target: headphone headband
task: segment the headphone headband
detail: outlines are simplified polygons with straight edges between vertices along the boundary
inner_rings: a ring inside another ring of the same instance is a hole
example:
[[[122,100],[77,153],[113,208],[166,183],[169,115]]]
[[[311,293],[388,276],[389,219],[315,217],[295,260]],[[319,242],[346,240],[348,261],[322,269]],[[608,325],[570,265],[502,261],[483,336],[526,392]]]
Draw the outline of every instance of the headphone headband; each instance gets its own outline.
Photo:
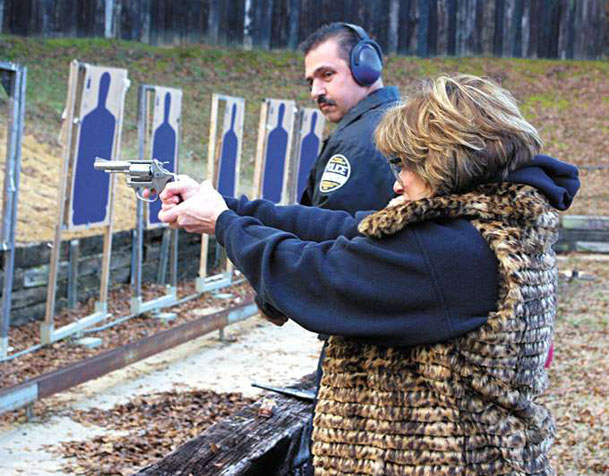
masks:
[[[357,25],[349,23],[343,23],[344,26],[352,30],[359,36],[360,40],[370,39],[369,38],[369,37],[365,30],[361,27]]]

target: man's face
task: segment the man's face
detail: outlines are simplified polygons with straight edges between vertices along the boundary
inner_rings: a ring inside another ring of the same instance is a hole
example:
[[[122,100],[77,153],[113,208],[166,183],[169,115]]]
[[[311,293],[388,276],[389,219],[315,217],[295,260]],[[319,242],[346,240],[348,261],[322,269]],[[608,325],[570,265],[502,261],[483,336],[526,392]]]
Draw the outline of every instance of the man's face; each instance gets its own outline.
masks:
[[[317,103],[320,110],[327,120],[334,122],[340,121],[345,114],[368,94],[368,88],[356,83],[351,73],[348,63],[340,57],[338,43],[333,39],[329,39],[310,51],[305,57],[305,77],[310,87],[310,93],[313,100]]]

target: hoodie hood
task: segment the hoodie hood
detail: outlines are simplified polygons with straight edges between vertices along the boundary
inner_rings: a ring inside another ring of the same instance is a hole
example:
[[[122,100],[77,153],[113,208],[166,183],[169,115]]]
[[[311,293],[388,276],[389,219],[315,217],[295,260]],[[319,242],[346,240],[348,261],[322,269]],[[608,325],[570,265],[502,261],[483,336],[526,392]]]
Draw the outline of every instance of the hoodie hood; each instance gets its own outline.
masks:
[[[559,210],[564,210],[568,209],[580,187],[580,183],[578,175],[578,169],[574,166],[545,155],[536,155],[530,163],[510,173],[505,181],[518,184],[523,184],[533,186],[545,195],[553,207]]]

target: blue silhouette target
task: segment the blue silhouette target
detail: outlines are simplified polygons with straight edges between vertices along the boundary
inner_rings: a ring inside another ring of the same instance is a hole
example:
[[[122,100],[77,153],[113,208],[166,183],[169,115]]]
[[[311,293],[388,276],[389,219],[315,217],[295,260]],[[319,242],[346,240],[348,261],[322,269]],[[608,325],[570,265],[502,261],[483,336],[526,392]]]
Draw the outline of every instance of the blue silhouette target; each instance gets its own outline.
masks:
[[[156,96],[154,117],[163,117],[161,124],[153,131],[152,148],[152,158],[156,159],[163,163],[164,167],[171,172],[176,172],[177,168],[177,120],[175,120],[176,115],[172,114],[172,92],[167,88],[156,87]],[[148,217],[148,225],[160,225],[161,223],[158,217],[161,206],[160,199],[149,204]],[[178,110],[180,107],[180,103],[173,106]],[[163,107],[161,107],[161,97],[162,99]],[[172,123],[176,123],[175,127]]]
[[[300,145],[298,170],[297,175],[297,197],[301,196],[306,186],[308,175],[318,155],[321,141],[317,133],[316,129],[319,113],[313,110],[310,116],[310,130],[303,138]]]
[[[101,76],[96,107],[83,118],[81,123],[77,153],[73,177],[72,216],[71,222],[74,226],[89,225],[104,222],[107,216],[109,193],[109,174],[102,171],[96,171],[93,166],[96,157],[107,159],[112,159],[117,118],[106,106],[107,99],[111,84],[111,73],[105,72]],[[87,77],[85,87],[85,93],[91,90],[93,78]]]
[[[236,193],[236,179],[239,145],[238,137],[235,131],[235,123],[238,111],[237,107],[237,103],[233,103],[231,110],[230,128],[224,134],[222,141],[221,152],[219,162],[219,167],[217,189],[222,195],[230,196],[234,197]]]
[[[278,203],[281,201],[285,177],[286,164],[288,152],[289,137],[288,130],[291,131],[291,125],[293,117],[293,106],[290,110],[290,115],[288,118],[288,129],[284,125],[284,118],[286,111],[286,104],[283,102],[279,102],[277,122],[275,128],[268,135],[262,182],[262,198]]]

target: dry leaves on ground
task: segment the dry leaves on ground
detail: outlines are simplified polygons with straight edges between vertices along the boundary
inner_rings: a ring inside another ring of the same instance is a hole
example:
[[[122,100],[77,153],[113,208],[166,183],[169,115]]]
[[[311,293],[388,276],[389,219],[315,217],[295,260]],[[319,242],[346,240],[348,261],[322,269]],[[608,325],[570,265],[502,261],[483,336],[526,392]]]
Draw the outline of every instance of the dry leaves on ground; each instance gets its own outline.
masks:
[[[556,420],[557,436],[550,456],[558,475],[609,475],[609,405],[609,359],[606,348],[609,337],[609,260],[581,255],[571,255],[559,263],[560,270],[577,270],[586,274],[595,280],[583,279],[561,280],[559,291],[559,302],[555,333],[555,357],[549,372],[550,386],[541,400],[549,406]]]
[[[75,411],[70,415],[74,420],[87,425],[95,425],[114,430],[109,434],[95,437],[89,440],[64,442],[52,450],[72,459],[63,469],[67,472],[87,476],[129,475],[140,467],[148,465],[165,456],[176,448],[199,434],[214,423],[231,415],[254,401],[237,393],[219,393],[198,390],[183,392],[172,391],[140,396],[125,404],[115,406],[108,410],[93,409],[88,411]]]

